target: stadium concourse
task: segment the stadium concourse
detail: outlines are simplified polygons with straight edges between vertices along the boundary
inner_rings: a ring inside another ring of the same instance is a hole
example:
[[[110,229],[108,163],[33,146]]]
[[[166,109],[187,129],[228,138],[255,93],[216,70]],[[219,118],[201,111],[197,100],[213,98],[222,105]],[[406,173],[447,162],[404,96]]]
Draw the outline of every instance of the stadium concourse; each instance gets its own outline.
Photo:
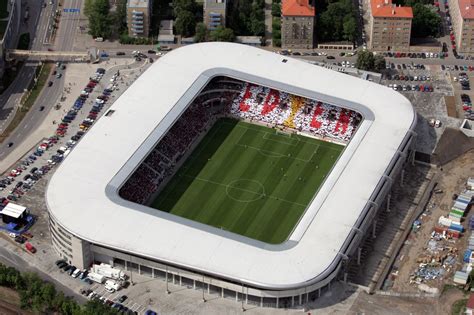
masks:
[[[409,101],[398,93],[381,86],[260,49],[230,43],[203,43],[180,48],[162,57],[133,84],[111,107],[112,114],[101,118],[75,148],[51,179],[46,195],[52,226],[58,227],[69,240],[69,246],[54,245],[60,255],[81,268],[95,261],[109,263],[150,276],[246,303],[270,307],[291,307],[305,304],[316,298],[344,273],[349,260],[356,259],[359,246],[405,164],[413,155],[411,150],[416,115]],[[68,194],[68,187],[74,187],[75,194]],[[81,174],[92,174],[86,180]]]

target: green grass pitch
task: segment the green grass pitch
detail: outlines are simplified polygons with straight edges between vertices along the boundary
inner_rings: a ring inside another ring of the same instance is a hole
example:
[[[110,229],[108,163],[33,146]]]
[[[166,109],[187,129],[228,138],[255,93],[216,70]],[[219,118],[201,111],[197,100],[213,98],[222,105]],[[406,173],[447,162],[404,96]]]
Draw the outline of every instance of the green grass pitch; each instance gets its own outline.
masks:
[[[286,240],[342,151],[344,146],[302,136],[277,133],[273,129],[227,118],[223,118],[216,122],[170,181],[153,202],[151,206],[157,209],[271,244],[281,243]]]

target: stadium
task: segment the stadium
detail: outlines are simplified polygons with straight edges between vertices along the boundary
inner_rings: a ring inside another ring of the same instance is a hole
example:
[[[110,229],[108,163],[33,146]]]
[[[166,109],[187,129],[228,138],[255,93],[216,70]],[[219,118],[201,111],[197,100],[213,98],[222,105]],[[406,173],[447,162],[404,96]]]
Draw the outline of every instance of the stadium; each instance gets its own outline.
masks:
[[[271,307],[290,307],[304,304],[316,298],[344,273],[348,262],[354,256],[405,163],[411,158],[416,115],[409,101],[398,93],[375,84],[270,52],[242,45],[225,43],[203,43],[180,48],[159,59],[113,104],[105,116],[100,119],[57,170],[48,185],[46,194],[53,244],[59,255],[81,268],[87,268],[93,262],[105,262],[138,273],[245,303]]]

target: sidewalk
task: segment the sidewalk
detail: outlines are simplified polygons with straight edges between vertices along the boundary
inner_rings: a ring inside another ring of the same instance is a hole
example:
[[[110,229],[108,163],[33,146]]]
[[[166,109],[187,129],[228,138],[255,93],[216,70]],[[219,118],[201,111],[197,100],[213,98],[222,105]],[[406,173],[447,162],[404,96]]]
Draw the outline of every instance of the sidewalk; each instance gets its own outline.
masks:
[[[264,10],[265,14],[265,42],[266,46],[271,46],[272,44],[272,16],[271,12],[272,6],[272,0],[265,0]]]

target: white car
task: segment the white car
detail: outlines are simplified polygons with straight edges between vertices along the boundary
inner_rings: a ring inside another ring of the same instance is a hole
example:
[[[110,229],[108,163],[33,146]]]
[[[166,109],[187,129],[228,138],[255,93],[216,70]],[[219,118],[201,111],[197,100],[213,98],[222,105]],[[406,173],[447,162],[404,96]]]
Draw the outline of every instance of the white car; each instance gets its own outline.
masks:
[[[430,118],[429,125],[435,128],[439,128],[441,125],[441,121],[438,119],[433,119],[435,118],[431,119]]]

